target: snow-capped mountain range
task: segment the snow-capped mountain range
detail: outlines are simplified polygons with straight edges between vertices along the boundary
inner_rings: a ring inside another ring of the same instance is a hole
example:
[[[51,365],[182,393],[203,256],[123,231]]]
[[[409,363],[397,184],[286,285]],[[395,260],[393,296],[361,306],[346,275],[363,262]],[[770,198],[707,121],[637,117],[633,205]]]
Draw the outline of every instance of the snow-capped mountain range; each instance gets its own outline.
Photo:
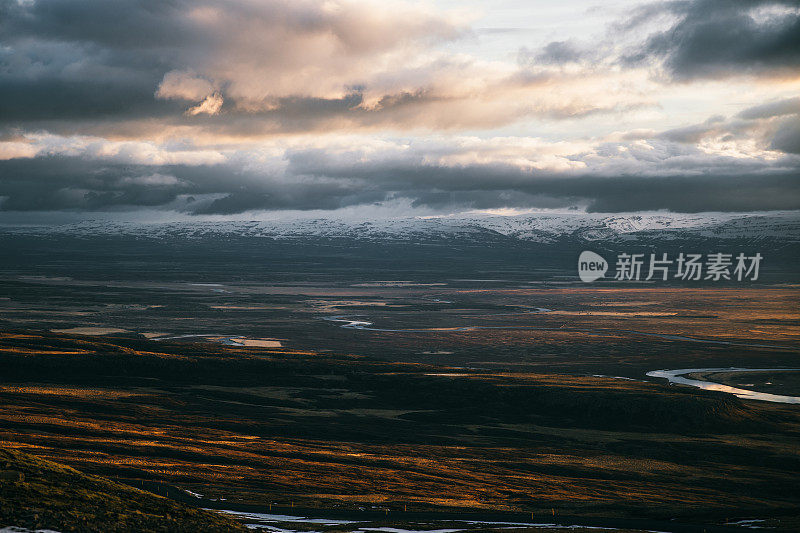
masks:
[[[353,220],[310,218],[294,218],[290,220],[226,221],[221,222],[203,221],[156,223],[120,223],[104,221],[92,221],[56,226],[0,226],[0,232],[19,234],[63,234],[75,236],[121,235],[147,238],[201,238],[215,236],[263,237],[272,239],[339,238],[367,241],[403,241],[407,242],[452,239],[474,240],[491,236],[538,243],[554,243],[566,238],[587,241],[634,241],[643,238],[675,239],[683,238],[734,239],[776,238],[785,243],[800,242],[800,212],[773,212],[756,214],[622,214],[618,215],[596,214],[530,214],[510,216],[490,215],[458,215],[438,217],[416,217],[385,219]]]

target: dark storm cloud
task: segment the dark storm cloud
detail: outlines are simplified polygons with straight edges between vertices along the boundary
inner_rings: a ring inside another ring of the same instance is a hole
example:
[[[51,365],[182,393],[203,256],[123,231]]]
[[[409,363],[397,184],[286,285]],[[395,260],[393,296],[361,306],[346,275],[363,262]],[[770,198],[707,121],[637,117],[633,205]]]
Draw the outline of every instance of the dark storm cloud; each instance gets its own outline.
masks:
[[[234,192],[201,206],[189,210],[194,214],[216,214],[227,215],[240,213],[251,210],[334,210],[350,206],[370,204],[386,200],[391,196],[384,191],[367,188],[354,187],[350,184],[340,183],[301,183],[278,186],[259,187],[254,191]]]
[[[587,120],[598,114],[621,116],[654,103],[607,76],[623,65],[664,66],[667,81],[744,72],[779,74],[798,67],[798,15],[785,9],[798,2],[697,0],[660,2],[631,13],[624,32],[637,32],[664,13],[672,16],[670,30],[642,36],[640,49],[620,59],[621,44],[556,41],[539,50],[521,50],[517,65],[492,71],[492,66],[441,51],[437,45],[457,40],[464,29],[448,18],[414,5],[387,10],[378,3],[343,3],[338,11],[326,9],[322,2],[167,0],[0,0],[0,211],[95,211],[151,207],[200,214],[235,214],[250,210],[335,209],[401,199],[418,207],[446,210],[466,208],[589,206],[594,211],[668,209],[673,211],[797,209],[800,142],[800,100],[793,98],[751,107],[732,119],[720,117],[663,132],[619,132],[620,143],[581,139],[586,133],[606,128],[576,126],[556,143],[537,138],[490,138],[482,133],[532,116],[546,121]],[[723,157],[715,148],[728,141],[750,141],[743,157]],[[361,145],[350,136],[360,128],[392,130]],[[429,131],[469,131],[463,136],[437,140]],[[279,138],[284,133],[325,133],[312,140]],[[713,150],[702,151],[694,145],[707,142]],[[396,140],[397,132],[409,132],[410,139]],[[315,151],[285,146],[323,146]],[[763,157],[764,148],[784,152]]]
[[[772,71],[776,73],[787,72],[800,66],[800,15],[791,8],[798,8],[798,2],[786,0],[696,0],[660,3],[661,10],[677,17],[677,22],[668,30],[651,34],[640,49],[624,58],[625,63],[636,64],[658,60],[675,79],[684,80],[724,75]],[[649,6],[646,12],[648,18],[660,11]]]
[[[744,110],[737,115],[740,118],[749,120],[769,118],[774,117],[795,114],[800,114],[800,97],[796,97],[751,107]]]
[[[99,0],[28,2],[20,3],[15,0],[0,0],[0,90],[0,122],[18,124],[43,120],[87,120],[108,117],[131,117],[144,118],[182,111],[177,105],[153,99],[153,92],[165,71],[172,67],[177,59],[167,46],[191,42],[190,37],[182,28],[177,14],[178,2]]]
[[[44,129],[58,133],[113,132],[114,125],[127,134],[140,134],[124,121],[144,123],[155,118],[161,126],[197,125],[197,119],[184,113],[217,91],[225,116],[214,121],[232,132],[237,121],[260,134],[314,128],[334,117],[347,117],[353,124],[373,122],[410,102],[385,99],[372,109],[360,108],[366,88],[353,80],[367,80],[385,53],[408,48],[413,43],[421,49],[435,41],[457,38],[461,31],[447,20],[412,7],[398,13],[400,21],[377,8],[347,4],[333,11],[316,2],[240,1],[225,3],[202,0],[0,0],[0,129]],[[166,78],[205,79],[211,89],[208,94],[187,95],[184,83],[165,87]],[[410,94],[416,104],[427,101],[427,95],[403,88],[394,99]],[[317,72],[315,80],[302,78],[309,71]],[[396,123],[399,111],[385,120]]]
[[[60,42],[76,42],[118,49],[135,49],[142,50],[183,44],[195,36],[192,25],[181,24],[180,13],[189,4],[181,0],[52,0],[33,2],[19,2],[15,0],[1,0],[0,5],[0,30],[8,41],[24,40],[34,35],[41,40]]]
[[[726,212],[780,210],[791,210],[800,208],[800,173],[792,172],[766,176],[755,175],[658,178],[638,181],[615,178],[604,184],[597,183],[587,184],[587,190],[595,192],[599,195],[588,207],[591,212],[618,212],[629,211],[632,204],[639,210],[653,210],[664,209],[674,212],[688,212],[721,211]]]
[[[199,214],[235,214],[250,210],[315,209],[327,210],[404,198],[414,206],[438,209],[482,209],[504,207],[563,207],[586,204],[590,210],[611,212],[662,209],[678,212],[800,209],[800,171],[738,174],[708,174],[700,176],[663,175],[659,176],[580,174],[570,175],[498,165],[471,165],[455,167],[425,164],[415,160],[378,163],[350,163],[333,161],[322,152],[307,151],[290,154],[288,168],[276,174],[229,163],[205,166],[173,165],[135,165],[94,161],[76,157],[45,157],[0,161],[0,197],[5,198],[0,209],[7,211],[61,210],[106,210],[114,208],[156,206]]]
[[[658,137],[666,139],[675,142],[687,143],[694,144],[698,142],[711,132],[715,130],[717,126],[725,120],[724,117],[718,116],[711,117],[701,124],[694,125],[668,130],[658,135]]]
[[[76,157],[52,156],[27,159],[0,160],[0,197],[5,197],[0,209],[10,211],[64,210],[102,210],[118,206],[137,207],[166,206],[204,214],[231,214],[253,209],[331,209],[383,200],[387,193],[379,188],[366,186],[357,180],[341,179],[333,181],[321,179],[307,180],[244,169],[240,166],[228,164],[198,166],[184,165],[144,165],[103,162]],[[180,197],[199,196],[214,197],[209,200],[186,201],[185,205],[174,204]]]
[[[767,174],[709,174],[698,176],[665,175],[652,177],[632,175],[563,175],[541,171],[525,171],[514,167],[497,165],[477,165],[454,167],[423,165],[363,165],[338,167],[332,163],[321,165],[321,161],[309,153],[294,159],[293,171],[317,175],[357,178],[377,183],[396,194],[412,198],[415,205],[438,208],[561,207],[586,202],[590,211],[613,212],[666,209],[675,212],[774,210],[800,208],[800,170]]]
[[[414,205],[445,209],[456,207],[475,209],[487,209],[507,207],[532,208],[561,208],[586,203],[588,212],[625,212],[647,210],[665,210],[688,213],[711,211],[727,212],[796,209],[800,208],[800,174],[765,176],[741,176],[733,177],[709,176],[700,178],[674,177],[645,178],[627,177],[553,177],[538,179],[533,183],[513,189],[493,191],[482,190],[452,191],[420,191],[414,200]]]
[[[771,138],[768,148],[788,153],[800,154],[800,98],[790,98],[749,108],[737,114],[738,118],[750,121],[761,121],[770,120],[777,121],[777,125],[771,132]]]
[[[88,210],[101,209],[117,205],[136,206],[158,206],[174,200],[186,187],[181,181],[173,176],[160,174],[152,166],[110,164],[76,157],[41,157],[30,159],[15,159],[0,161],[0,196],[7,197],[0,207],[4,210],[45,210],[78,209]]]
[[[800,67],[800,15],[796,10],[800,5],[796,0],[673,0],[651,3],[634,9],[610,28],[606,38],[580,46],[572,42],[554,41],[536,51],[523,48],[519,54],[519,62],[525,66],[553,64],[582,63],[590,66],[605,62],[627,66],[661,66],[672,80],[683,81],[732,75],[769,73],[777,75],[790,74]],[[648,34],[634,46],[621,45],[623,36],[632,35],[657,18],[667,16],[674,19],[669,28]]]
[[[780,126],[771,141],[770,147],[775,150],[779,150],[788,153],[800,154],[800,119],[784,121]]]

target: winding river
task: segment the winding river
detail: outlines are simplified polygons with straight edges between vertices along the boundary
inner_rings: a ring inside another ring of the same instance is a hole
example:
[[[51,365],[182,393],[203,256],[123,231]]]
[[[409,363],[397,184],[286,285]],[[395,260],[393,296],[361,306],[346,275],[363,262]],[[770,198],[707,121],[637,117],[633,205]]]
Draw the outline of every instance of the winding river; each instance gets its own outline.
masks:
[[[719,391],[733,394],[740,398],[790,404],[800,404],[800,397],[759,392],[730,386],[718,383],[682,377],[686,374],[712,372],[769,372],[800,371],[800,368],[744,368],[731,367],[727,368],[692,368],[672,370],[656,370],[645,373],[650,377],[664,378],[673,383],[692,386],[707,390]]]
[[[747,343],[698,338],[679,335],[663,334],[621,329],[587,328],[553,327],[507,325],[503,326],[487,326],[473,325],[433,328],[413,328],[395,329],[374,327],[374,322],[362,320],[358,318],[366,315],[334,315],[322,317],[322,319],[331,322],[339,323],[341,328],[378,332],[403,332],[424,333],[459,332],[485,330],[525,330],[548,331],[567,331],[603,335],[625,333],[669,340],[720,345],[741,346],[761,348],[772,348],[792,350],[792,347],[766,344]],[[481,318],[493,316],[504,316],[526,314],[540,314],[550,312],[552,309],[542,308],[533,308],[533,310],[523,312],[480,315]]]
[[[365,315],[336,315],[321,317],[327,321],[337,323],[343,328],[347,329],[380,332],[411,332],[415,333],[458,332],[485,330],[529,330],[552,331],[569,331],[596,334],[605,334],[626,333],[670,340],[721,345],[741,346],[765,348],[792,349],[785,346],[714,340],[675,335],[644,332],[632,330],[619,330],[603,329],[526,326],[485,326],[473,325],[437,328],[420,328],[394,329],[374,327],[374,323],[359,318]],[[730,386],[718,383],[682,377],[683,375],[700,372],[733,372],[800,371],[798,368],[763,368],[755,369],[730,367],[732,368],[694,368],[670,370],[655,370],[645,373],[649,377],[664,378],[673,383],[734,394],[739,398],[789,404],[800,404],[800,397],[765,393]],[[493,316],[546,313],[552,310],[545,308],[535,308],[521,313],[506,313],[480,316]]]

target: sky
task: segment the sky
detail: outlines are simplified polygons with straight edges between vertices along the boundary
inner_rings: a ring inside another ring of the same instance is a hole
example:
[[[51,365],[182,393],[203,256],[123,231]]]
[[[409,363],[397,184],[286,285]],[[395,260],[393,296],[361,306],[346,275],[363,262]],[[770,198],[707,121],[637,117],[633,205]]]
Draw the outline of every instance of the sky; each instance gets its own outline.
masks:
[[[744,212],[800,209],[800,1],[676,0],[664,1],[522,0],[430,2],[306,0],[0,0],[0,216],[33,222],[101,216],[150,219],[249,218],[264,215],[363,213],[393,217],[466,212]]]

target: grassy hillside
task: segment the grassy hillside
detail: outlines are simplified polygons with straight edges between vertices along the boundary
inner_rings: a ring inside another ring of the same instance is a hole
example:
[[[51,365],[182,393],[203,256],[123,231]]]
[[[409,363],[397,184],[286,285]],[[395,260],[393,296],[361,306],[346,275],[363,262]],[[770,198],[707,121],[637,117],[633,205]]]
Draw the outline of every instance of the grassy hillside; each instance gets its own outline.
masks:
[[[70,467],[49,461],[15,450],[0,448],[0,527],[13,525],[34,529],[47,528],[64,532],[192,532],[227,532],[246,531],[244,527],[231,520],[210,512],[192,508],[165,498],[96,476],[86,475]]]
[[[174,344],[110,337],[83,337],[37,332],[0,333],[0,438],[7,446],[136,485],[167,484],[232,503],[353,509],[372,506],[413,511],[472,509],[598,517],[640,517],[723,523],[727,520],[798,515],[800,500],[795,488],[799,467],[800,412],[796,407],[745,401],[724,394],[643,382],[586,376],[498,372],[387,362],[352,356],[274,349],[250,349],[198,343]]]

